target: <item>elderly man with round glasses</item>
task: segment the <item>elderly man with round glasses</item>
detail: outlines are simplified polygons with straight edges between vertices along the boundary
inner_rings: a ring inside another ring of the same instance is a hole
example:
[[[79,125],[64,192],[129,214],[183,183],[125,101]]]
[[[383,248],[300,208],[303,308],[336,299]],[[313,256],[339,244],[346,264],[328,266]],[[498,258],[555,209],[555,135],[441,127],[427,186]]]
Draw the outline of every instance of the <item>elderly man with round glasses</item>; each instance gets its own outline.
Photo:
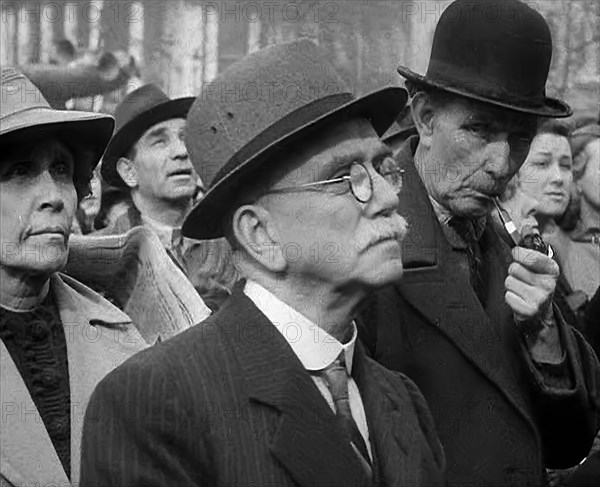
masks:
[[[69,236],[78,202],[88,192],[91,175],[112,133],[113,119],[107,115],[53,110],[39,92],[25,76],[11,68],[3,68],[1,75],[0,131],[2,150],[0,157],[0,228],[1,250],[0,273],[0,359],[2,419],[0,423],[0,486],[43,485],[69,485],[79,479],[81,434],[84,413],[93,389],[103,376],[128,357],[146,346],[127,316],[84,285],[60,273],[67,261]]]
[[[224,71],[197,99],[189,112],[186,138],[192,161],[209,189],[184,222],[183,233],[192,238],[228,237],[237,267],[245,277],[222,308],[204,322],[135,357],[113,372],[98,387],[91,400],[99,414],[86,418],[81,487],[121,485],[133,486],[338,486],[405,485],[426,487],[443,485],[444,459],[427,407],[419,391],[405,375],[390,372],[369,359],[358,341],[353,314],[368,291],[400,277],[403,269],[400,248],[407,226],[397,210],[398,172],[391,163],[391,149],[379,140],[407,100],[405,90],[388,88],[356,100],[319,49],[307,39],[270,47],[252,54]],[[263,90],[258,98],[236,96],[232,87],[253,85]]]
[[[367,168],[363,163],[355,162],[350,167],[349,174],[330,179],[269,190],[270,194],[291,192],[321,188],[333,185],[338,185],[338,191],[347,192],[349,189],[358,202],[365,204],[369,202],[373,194],[373,182],[371,174]],[[398,193],[402,186],[402,175],[405,171],[398,167],[392,156],[388,156],[374,166],[376,170]],[[348,185],[341,185],[345,183]]]

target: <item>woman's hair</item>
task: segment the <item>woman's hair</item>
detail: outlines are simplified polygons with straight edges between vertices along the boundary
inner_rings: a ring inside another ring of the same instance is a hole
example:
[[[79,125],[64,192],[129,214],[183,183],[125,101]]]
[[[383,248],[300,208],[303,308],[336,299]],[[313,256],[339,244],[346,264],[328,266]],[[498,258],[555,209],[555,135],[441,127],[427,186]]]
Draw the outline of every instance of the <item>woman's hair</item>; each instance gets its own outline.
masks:
[[[548,134],[560,136],[564,137],[568,139],[571,131],[571,127],[566,123],[558,120],[552,119],[546,119],[538,125],[538,127],[536,135],[544,134]]]
[[[536,135],[545,134],[550,134],[564,137],[568,139],[570,131],[570,127],[566,123],[551,119],[547,119],[540,123],[537,130]],[[502,201],[510,200],[514,195],[519,185],[518,172],[508,183],[506,188],[501,197]]]
[[[573,184],[568,188],[569,194],[569,202],[563,214],[555,218],[555,221],[563,231],[570,231],[574,229],[579,218],[580,212],[580,199]],[[550,134],[566,138],[568,141],[572,130],[572,125],[555,119],[547,119],[540,123],[536,135],[543,134]]]
[[[587,157],[584,157],[584,151],[588,144],[593,141],[600,138],[600,125],[594,123],[581,126],[573,131],[570,135],[569,140],[573,157],[573,173],[574,181],[579,180],[584,174],[588,162]]]
[[[570,230],[574,228],[579,216],[579,207],[576,193],[573,189],[569,204],[564,214],[555,221],[565,230]],[[537,130],[536,135],[545,134],[550,134],[562,137],[568,138],[570,133],[570,125],[553,119],[547,119],[540,123]],[[505,202],[513,198],[519,186],[519,178],[517,173],[508,183],[506,189],[500,197],[501,202]],[[561,225],[561,222],[568,227],[567,229]]]
[[[574,128],[569,135],[569,141],[573,158],[573,184],[570,190],[570,197],[568,206],[563,214],[555,220],[562,230],[569,231],[574,230],[580,218],[581,206],[581,196],[577,189],[577,181],[583,177],[587,165],[588,159],[583,153],[588,144],[594,140],[600,138],[600,126],[589,119],[582,119],[574,121]]]

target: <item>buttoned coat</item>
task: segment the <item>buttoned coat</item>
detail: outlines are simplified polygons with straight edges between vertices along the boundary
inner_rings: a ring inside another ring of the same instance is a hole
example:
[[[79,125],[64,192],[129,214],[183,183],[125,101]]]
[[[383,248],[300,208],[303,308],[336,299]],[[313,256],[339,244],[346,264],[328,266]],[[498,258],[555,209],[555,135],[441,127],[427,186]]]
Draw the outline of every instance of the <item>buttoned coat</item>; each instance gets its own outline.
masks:
[[[361,486],[369,484],[350,444],[345,442],[333,412],[285,339],[244,293],[240,284],[222,308],[202,323],[124,363],[99,384],[91,401],[98,414],[86,418],[84,430],[81,487],[115,485],[132,487],[253,486],[270,487]],[[431,487],[443,485],[444,457],[425,403],[415,385],[402,374],[390,372],[366,357],[359,345],[354,352],[353,373],[364,404],[375,461],[376,484],[392,487]]]
[[[126,359],[147,346],[127,316],[91,290],[68,276],[56,274],[51,277],[50,284],[65,332],[69,373],[71,404],[71,475],[75,485],[79,475],[81,439],[84,414],[94,388],[105,375]],[[18,369],[3,342],[0,344],[1,378],[0,394],[2,407],[2,420],[0,424],[0,487],[57,486],[65,487],[71,485],[35,405]]]
[[[446,454],[448,486],[510,486],[543,486],[544,466],[561,468],[575,465],[586,456],[598,427],[598,363],[592,350],[579,333],[566,324],[558,308],[554,309],[571,381],[569,389],[556,389],[543,381],[539,371],[530,359],[510,309],[504,300],[507,269],[512,260],[509,248],[498,235],[489,221],[481,238],[482,264],[486,268],[485,309],[470,285],[468,273],[459,265],[460,251],[452,247],[446,238],[413,162],[413,155],[418,139],[412,137],[397,157],[405,172],[405,183],[400,194],[400,212],[408,221],[409,233],[403,244],[404,275],[399,281],[377,293],[366,305],[359,323],[359,335],[375,359],[388,368],[406,373],[422,391],[431,409]]]

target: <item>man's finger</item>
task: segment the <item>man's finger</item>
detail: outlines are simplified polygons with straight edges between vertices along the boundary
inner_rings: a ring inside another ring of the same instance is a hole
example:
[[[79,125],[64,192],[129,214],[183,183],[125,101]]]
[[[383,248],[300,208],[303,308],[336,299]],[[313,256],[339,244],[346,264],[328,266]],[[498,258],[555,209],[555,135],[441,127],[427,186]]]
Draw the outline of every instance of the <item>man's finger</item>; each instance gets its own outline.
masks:
[[[518,246],[513,248],[511,252],[514,261],[519,263],[531,271],[540,274],[548,274],[554,276],[558,276],[560,272],[558,264],[551,258],[537,251]]]
[[[525,267],[521,263],[514,262],[509,266],[508,275],[513,277],[525,283],[549,292],[553,292],[556,286],[556,276],[549,274],[540,274],[533,272]]]
[[[505,289],[520,297],[524,301],[530,304],[537,310],[543,303],[547,301],[549,295],[548,291],[540,287],[530,285],[509,275],[505,281]]]
[[[508,269],[508,275],[512,276],[520,281],[524,282],[530,285],[535,285],[536,279],[535,279],[538,274],[533,273],[521,264],[517,262],[512,262]]]
[[[505,289],[512,292],[520,297],[525,300],[529,300],[527,296],[530,296],[532,292],[535,292],[535,287],[528,284],[514,277],[509,275],[505,281]]]
[[[537,307],[536,307],[522,299],[519,295],[516,294],[511,291],[507,291],[505,295],[505,301],[517,316],[518,317],[523,320],[528,319],[534,317],[537,313]]]

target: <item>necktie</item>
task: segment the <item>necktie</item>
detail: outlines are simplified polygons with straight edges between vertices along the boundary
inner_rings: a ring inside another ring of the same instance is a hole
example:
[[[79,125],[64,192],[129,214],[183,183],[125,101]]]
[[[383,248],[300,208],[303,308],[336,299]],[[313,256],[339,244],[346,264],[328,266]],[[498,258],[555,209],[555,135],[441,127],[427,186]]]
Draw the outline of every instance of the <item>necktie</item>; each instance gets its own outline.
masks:
[[[480,302],[484,305],[484,287],[481,273],[482,273],[481,251],[478,240],[477,230],[473,221],[467,218],[453,217],[448,221],[448,225],[462,238],[466,245],[466,249],[469,266],[470,280],[471,285]]]
[[[349,399],[348,380],[348,373],[345,365],[344,352],[342,351],[334,363],[325,369],[322,374],[327,383],[332,395],[337,417],[341,425],[346,439],[350,442],[360,461],[369,479],[372,479],[372,470],[370,458],[366,444],[352,416]]]

